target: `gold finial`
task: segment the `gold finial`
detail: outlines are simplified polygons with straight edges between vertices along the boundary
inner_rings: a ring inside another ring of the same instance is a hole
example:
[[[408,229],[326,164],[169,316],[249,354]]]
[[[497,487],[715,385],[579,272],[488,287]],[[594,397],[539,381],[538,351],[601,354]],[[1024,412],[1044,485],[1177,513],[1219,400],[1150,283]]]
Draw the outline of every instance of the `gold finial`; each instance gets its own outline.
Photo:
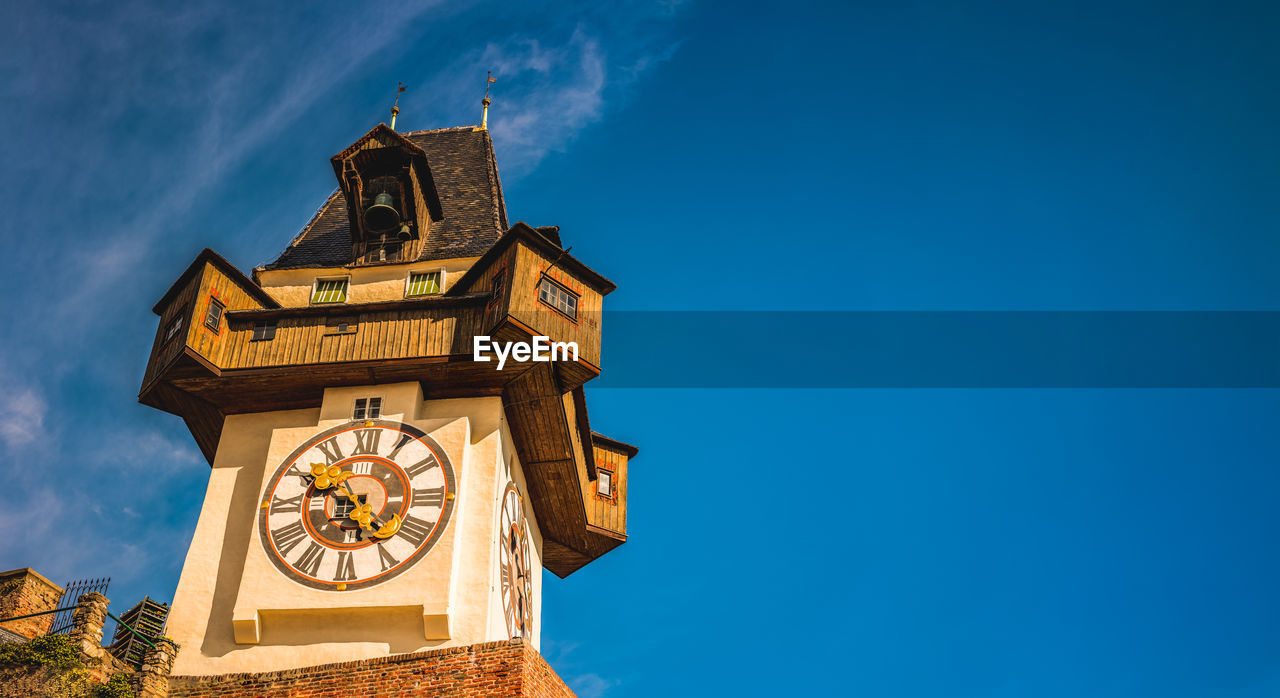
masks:
[[[400,94],[406,90],[406,86],[402,83],[398,83],[398,88],[394,104],[391,110],[390,128],[395,131],[396,118],[399,113],[398,102]]]
[[[479,130],[487,130],[487,114],[489,106],[491,102],[488,95],[490,85],[496,82],[496,79],[491,76],[491,71],[487,71],[487,80],[486,84],[485,95],[482,101],[483,108],[482,115],[482,123]]]

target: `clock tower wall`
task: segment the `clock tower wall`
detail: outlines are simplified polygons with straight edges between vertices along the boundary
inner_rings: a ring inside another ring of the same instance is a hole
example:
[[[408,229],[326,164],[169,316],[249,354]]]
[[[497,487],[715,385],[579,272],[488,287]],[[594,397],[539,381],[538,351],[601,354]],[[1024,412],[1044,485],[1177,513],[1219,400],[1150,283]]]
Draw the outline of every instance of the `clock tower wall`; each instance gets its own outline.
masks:
[[[494,608],[495,528],[502,493],[510,480],[524,485],[498,397],[423,400],[419,382],[326,389],[320,408],[232,415],[225,422],[201,514],[175,597],[168,631],[186,650],[179,655],[175,674],[200,675],[280,669],[508,639],[500,605]],[[428,552],[400,575],[371,587],[340,591],[309,588],[281,574],[265,551],[257,521],[264,502],[263,495],[279,468],[299,447],[320,434],[351,424],[356,399],[381,398],[380,420],[415,426],[441,447],[456,476],[452,518]],[[539,570],[541,538],[531,525],[534,565]],[[540,596],[540,575],[535,575],[535,609]]]

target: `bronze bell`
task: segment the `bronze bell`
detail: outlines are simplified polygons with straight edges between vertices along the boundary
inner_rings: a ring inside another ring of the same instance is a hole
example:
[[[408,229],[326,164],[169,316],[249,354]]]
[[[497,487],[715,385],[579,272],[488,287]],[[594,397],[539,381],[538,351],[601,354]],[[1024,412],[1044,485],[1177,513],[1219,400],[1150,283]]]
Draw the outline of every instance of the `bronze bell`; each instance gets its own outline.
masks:
[[[412,236],[410,228],[407,223],[402,223],[397,235],[398,240],[403,241],[411,240]]]
[[[373,204],[364,212],[364,219],[368,233],[384,233],[397,227],[400,223],[400,213],[392,206],[393,198],[388,192],[382,192],[376,196]]]

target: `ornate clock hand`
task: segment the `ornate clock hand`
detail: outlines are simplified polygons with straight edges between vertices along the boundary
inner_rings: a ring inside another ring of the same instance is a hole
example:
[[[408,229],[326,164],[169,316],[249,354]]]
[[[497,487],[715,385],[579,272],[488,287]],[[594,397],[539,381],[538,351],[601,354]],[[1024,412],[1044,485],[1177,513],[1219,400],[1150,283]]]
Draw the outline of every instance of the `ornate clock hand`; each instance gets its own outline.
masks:
[[[372,513],[372,506],[366,503],[362,504],[356,496],[342,481],[337,484],[353,503],[353,508],[348,514],[348,518],[356,522],[363,528],[373,528],[370,523],[377,523],[379,527],[371,532],[375,537],[383,539],[388,538],[398,532],[401,522],[398,514],[393,514],[391,521],[385,522]]]

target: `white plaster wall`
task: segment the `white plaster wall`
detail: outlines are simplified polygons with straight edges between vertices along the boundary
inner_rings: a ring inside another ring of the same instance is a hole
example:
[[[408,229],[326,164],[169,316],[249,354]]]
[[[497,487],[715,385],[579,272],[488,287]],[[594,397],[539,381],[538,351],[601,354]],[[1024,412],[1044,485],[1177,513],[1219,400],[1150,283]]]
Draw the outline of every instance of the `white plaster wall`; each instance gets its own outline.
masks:
[[[404,299],[408,274],[412,271],[444,270],[441,292],[445,291],[465,273],[479,258],[467,257],[371,267],[345,267],[273,270],[259,272],[258,282],[268,294],[284,307],[309,306],[314,281],[318,278],[350,276],[348,303],[360,303]]]

